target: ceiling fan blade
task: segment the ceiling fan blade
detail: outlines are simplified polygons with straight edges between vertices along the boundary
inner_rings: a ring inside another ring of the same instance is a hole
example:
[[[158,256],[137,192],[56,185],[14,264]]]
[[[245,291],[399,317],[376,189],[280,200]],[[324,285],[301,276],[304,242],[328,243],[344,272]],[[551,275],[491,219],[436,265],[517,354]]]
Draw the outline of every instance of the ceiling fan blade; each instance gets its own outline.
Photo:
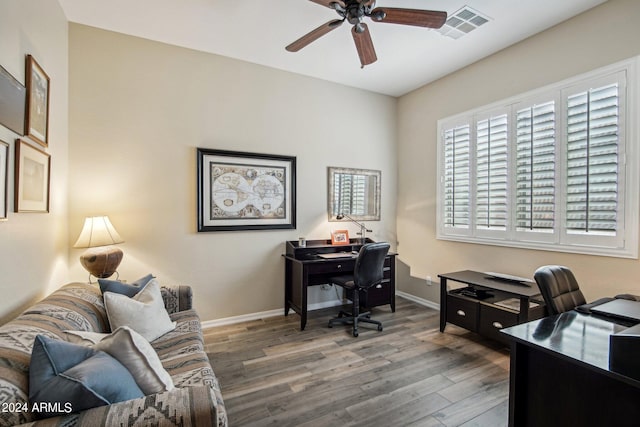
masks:
[[[343,20],[338,19],[327,22],[303,36],[286,47],[285,49],[290,52],[296,52],[305,47],[322,36],[339,27],[343,22]]]
[[[447,12],[425,10],[396,8],[386,8],[376,8],[371,13],[371,18],[378,22],[398,24],[409,25],[432,28],[439,28],[443,26],[447,18]]]
[[[318,4],[331,8],[334,8],[330,5],[333,3],[337,3],[343,8],[347,7],[346,6],[342,0],[309,0],[311,1]]]
[[[352,27],[352,34],[359,56],[361,64],[361,68],[375,62],[377,58],[371,37],[367,25],[363,23],[361,23]],[[362,31],[358,32],[357,28],[359,25]]]

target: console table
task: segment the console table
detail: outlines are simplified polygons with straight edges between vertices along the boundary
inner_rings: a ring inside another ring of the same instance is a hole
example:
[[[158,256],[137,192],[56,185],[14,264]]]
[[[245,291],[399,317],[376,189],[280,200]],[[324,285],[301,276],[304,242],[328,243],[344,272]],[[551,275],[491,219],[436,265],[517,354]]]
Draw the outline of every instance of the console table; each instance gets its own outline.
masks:
[[[640,381],[628,377],[612,371],[609,367],[610,336],[628,327],[605,319],[572,311],[504,329],[502,333],[511,340],[509,406],[509,427],[542,426],[637,426],[640,421]]]
[[[300,330],[304,330],[307,320],[307,290],[308,286],[327,284],[330,277],[343,274],[349,274],[353,272],[358,251],[362,247],[361,239],[351,239],[348,245],[332,245],[330,240],[308,240],[302,248],[297,241],[286,241],[286,252],[283,256],[285,260],[285,291],[284,314],[288,315],[290,308],[301,316]],[[395,257],[396,253],[389,253],[385,259],[384,270],[384,279],[382,283],[360,295],[361,306],[368,308],[389,304],[395,313]],[[339,258],[325,259],[320,256],[324,254],[339,254]],[[373,243],[372,239],[366,239],[365,243]]]
[[[440,274],[440,331],[444,332],[447,322],[452,323],[489,338],[508,344],[507,338],[500,333],[500,329],[511,326],[544,316],[545,309],[541,297],[536,299],[539,295],[539,290],[535,283],[531,286],[516,283],[512,281],[500,280],[480,272],[466,270],[450,273]],[[460,282],[468,287],[448,291],[448,281]],[[476,292],[478,296],[468,296]]]

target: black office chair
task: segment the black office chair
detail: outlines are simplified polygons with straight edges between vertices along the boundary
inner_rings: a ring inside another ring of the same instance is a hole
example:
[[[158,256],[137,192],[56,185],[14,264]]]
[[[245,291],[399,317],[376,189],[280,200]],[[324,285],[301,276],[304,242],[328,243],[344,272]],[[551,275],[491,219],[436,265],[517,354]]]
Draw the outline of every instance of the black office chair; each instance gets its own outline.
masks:
[[[329,278],[330,283],[343,287],[352,301],[352,312],[348,313],[344,311],[340,311],[338,317],[334,318],[329,321],[328,327],[332,328],[334,323],[348,324],[353,324],[353,336],[358,337],[358,326],[359,322],[371,323],[377,325],[378,332],[384,330],[381,322],[370,319],[370,312],[360,313],[360,291],[366,293],[370,288],[381,283],[383,279],[383,273],[384,261],[391,246],[387,243],[382,242],[380,243],[371,243],[363,245],[360,250],[356,261],[353,274]]]
[[[539,268],[535,271],[534,278],[540,290],[546,305],[549,315],[553,315],[572,310],[581,305],[586,304],[586,300],[583,294],[580,290],[577,281],[569,268],[563,266],[553,265],[547,265]]]

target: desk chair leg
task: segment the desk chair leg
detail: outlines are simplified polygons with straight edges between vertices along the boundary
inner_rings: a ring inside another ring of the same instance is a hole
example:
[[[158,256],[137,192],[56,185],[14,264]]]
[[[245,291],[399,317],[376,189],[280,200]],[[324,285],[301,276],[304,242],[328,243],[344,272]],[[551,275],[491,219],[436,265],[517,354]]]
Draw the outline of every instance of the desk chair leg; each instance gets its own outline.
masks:
[[[334,323],[349,324],[353,324],[353,337],[359,337],[358,326],[359,322],[363,322],[377,325],[377,331],[383,331],[382,322],[370,319],[370,312],[360,313],[359,292],[355,291],[354,292],[352,310],[352,314],[341,310],[336,318],[331,319],[328,324],[328,328],[332,328]]]

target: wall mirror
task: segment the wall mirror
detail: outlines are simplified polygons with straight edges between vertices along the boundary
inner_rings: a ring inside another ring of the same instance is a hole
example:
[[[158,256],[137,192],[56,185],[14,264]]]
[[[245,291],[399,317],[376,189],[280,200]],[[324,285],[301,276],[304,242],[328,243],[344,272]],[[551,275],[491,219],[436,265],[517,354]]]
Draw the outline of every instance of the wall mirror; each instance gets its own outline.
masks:
[[[337,221],[336,216],[340,214],[347,215],[357,221],[380,221],[380,203],[381,171],[373,170],[332,167],[328,167],[328,211],[329,221]]]

